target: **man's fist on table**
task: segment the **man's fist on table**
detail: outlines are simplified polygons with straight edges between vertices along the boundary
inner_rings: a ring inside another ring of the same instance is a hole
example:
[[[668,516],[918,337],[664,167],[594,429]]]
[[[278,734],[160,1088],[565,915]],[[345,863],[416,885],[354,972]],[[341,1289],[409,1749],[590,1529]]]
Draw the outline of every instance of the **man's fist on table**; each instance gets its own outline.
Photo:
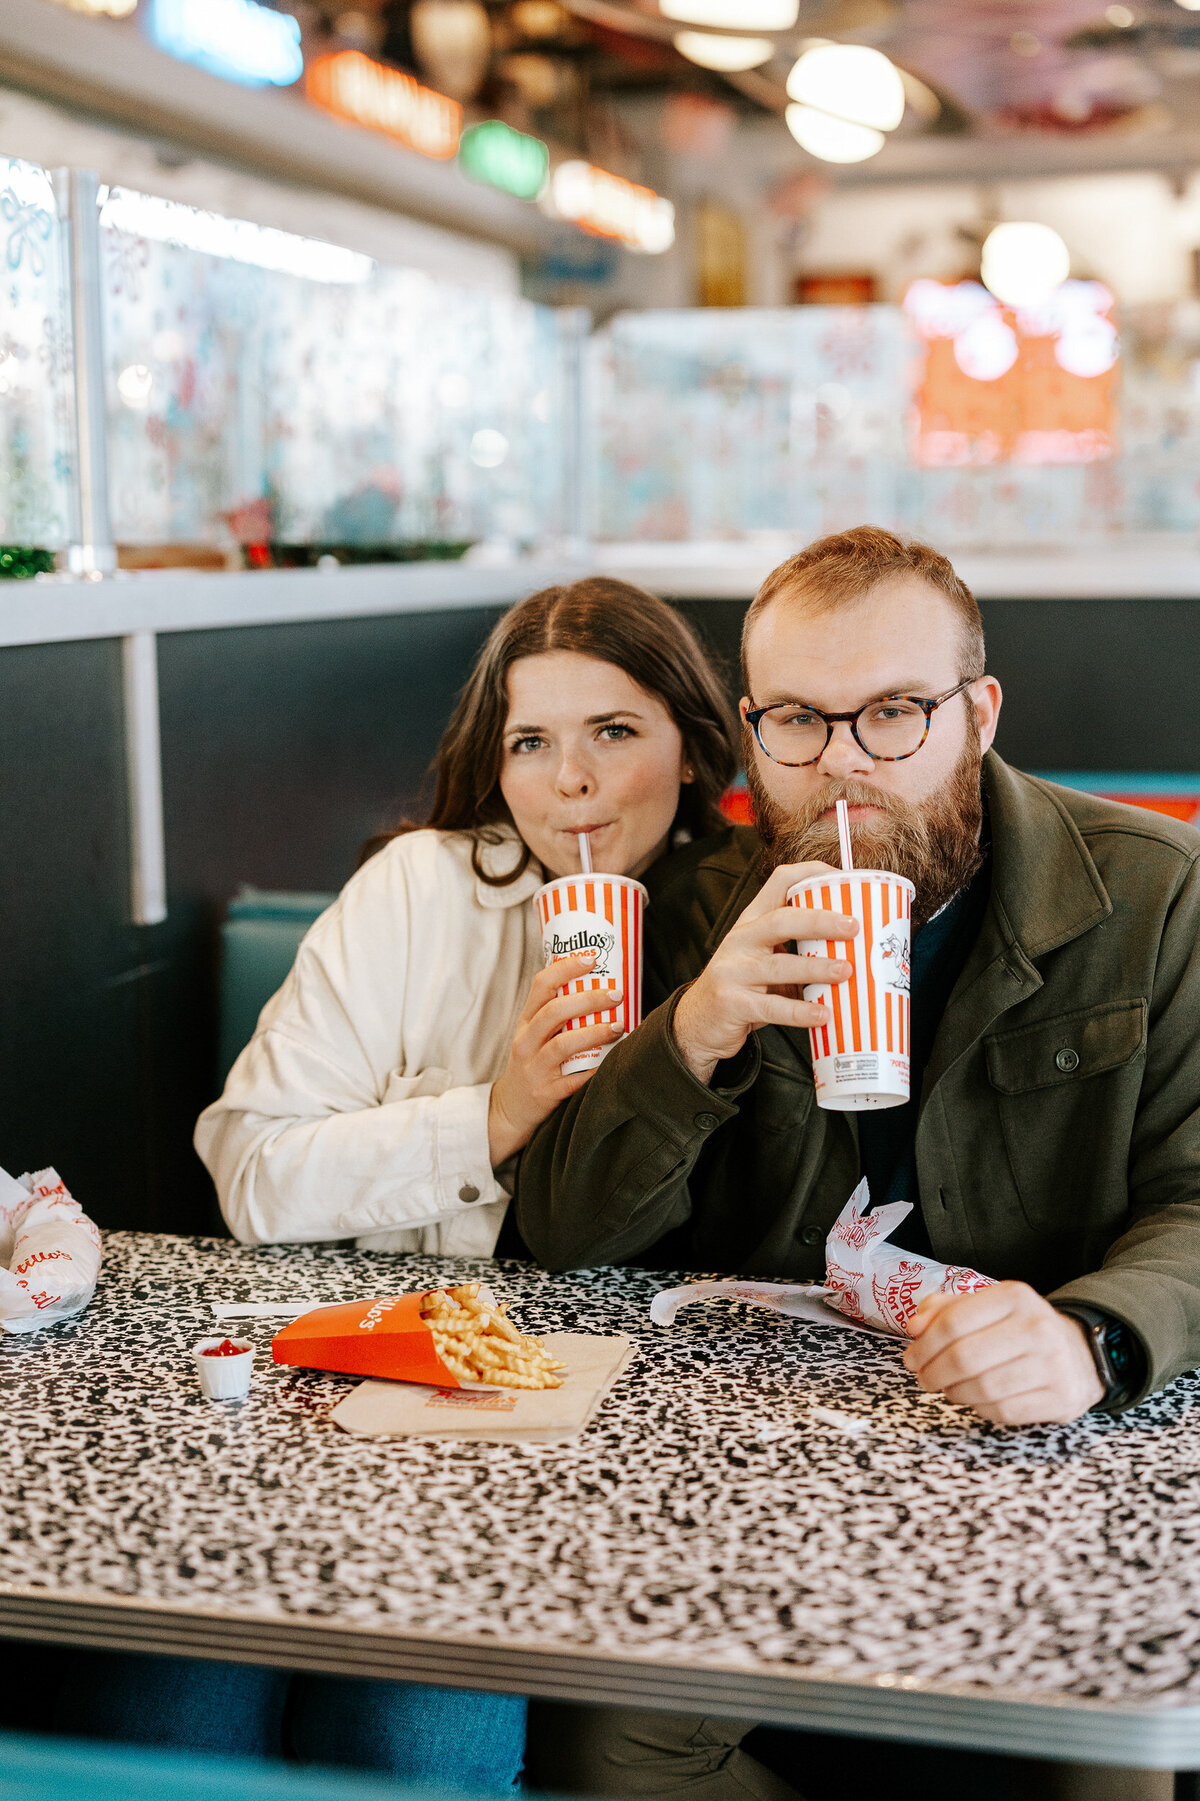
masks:
[[[925,1391],[939,1391],[998,1426],[1069,1422],[1082,1415],[1103,1398],[1104,1392],[1082,1324],[1057,1310],[1028,1284],[1007,1280],[968,1295],[931,1294],[919,1303],[907,1327],[914,1342],[903,1352],[903,1362]]]

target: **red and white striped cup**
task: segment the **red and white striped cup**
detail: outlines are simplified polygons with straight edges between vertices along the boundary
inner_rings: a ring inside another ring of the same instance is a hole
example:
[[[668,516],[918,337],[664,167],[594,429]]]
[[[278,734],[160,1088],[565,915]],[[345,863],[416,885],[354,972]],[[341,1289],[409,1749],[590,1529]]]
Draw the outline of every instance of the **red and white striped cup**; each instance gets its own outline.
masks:
[[[596,950],[596,961],[590,974],[563,985],[559,993],[592,993],[621,988],[624,998],[618,1005],[571,1019],[569,1030],[595,1024],[620,1023],[628,1033],[641,1022],[643,912],[648,900],[647,891],[636,879],[601,873],[561,876],[540,888],[532,898],[540,920],[546,965],[586,950]],[[612,1046],[602,1045],[569,1058],[562,1066],[563,1075],[594,1069]]]
[[[831,1023],[810,1032],[817,1105],[833,1110],[862,1110],[900,1106],[910,1097],[910,967],[912,882],[889,872],[857,870],[808,878],[787,891],[789,906],[851,915],[861,921],[861,933],[846,943],[808,939],[796,932],[799,952],[851,963],[853,973],[849,980],[833,985],[806,985],[803,998],[829,1007]]]

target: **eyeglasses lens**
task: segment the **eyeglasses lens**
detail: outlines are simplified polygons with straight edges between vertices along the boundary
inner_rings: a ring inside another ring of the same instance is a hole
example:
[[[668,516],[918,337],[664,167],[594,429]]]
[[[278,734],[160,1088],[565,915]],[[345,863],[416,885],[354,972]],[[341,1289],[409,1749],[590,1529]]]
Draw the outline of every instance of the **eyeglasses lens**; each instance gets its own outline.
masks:
[[[857,724],[860,741],[870,754],[883,758],[898,758],[911,754],[921,745],[926,729],[925,715],[921,707],[904,700],[888,700],[875,703],[863,711]],[[820,758],[826,742],[827,728],[819,714],[795,705],[769,709],[762,717],[759,729],[762,744],[768,755],[781,763],[801,764]]]

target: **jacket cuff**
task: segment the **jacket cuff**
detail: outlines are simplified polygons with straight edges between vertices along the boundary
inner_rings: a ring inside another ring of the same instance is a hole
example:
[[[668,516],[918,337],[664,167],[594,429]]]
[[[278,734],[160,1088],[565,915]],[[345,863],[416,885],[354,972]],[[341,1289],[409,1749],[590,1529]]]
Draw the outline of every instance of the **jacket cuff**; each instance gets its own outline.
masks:
[[[702,1136],[737,1113],[737,1100],[753,1084],[759,1072],[761,1055],[756,1036],[751,1033],[741,1051],[733,1058],[718,1064],[711,1084],[702,1083],[690,1069],[678,1047],[674,1031],[674,1016],[687,987],[680,989],[649,1016],[640,1028],[644,1053],[654,1058],[654,1083],[645,1093],[646,1108],[689,1139],[698,1131]]]
[[[435,1199],[439,1216],[447,1216],[473,1210],[485,1204],[508,1199],[507,1191],[499,1184],[491,1167],[488,1134],[488,1115],[492,1083],[451,1088],[438,1097],[434,1151]]]
[[[1120,1414],[1137,1405],[1170,1381],[1179,1366],[1175,1333],[1169,1308],[1164,1316],[1162,1285],[1149,1271],[1144,1275],[1127,1269],[1093,1272],[1063,1285],[1045,1297],[1050,1303],[1073,1302],[1101,1311],[1124,1324],[1133,1334],[1142,1353],[1143,1381],[1119,1408],[1101,1403],[1096,1410]]]

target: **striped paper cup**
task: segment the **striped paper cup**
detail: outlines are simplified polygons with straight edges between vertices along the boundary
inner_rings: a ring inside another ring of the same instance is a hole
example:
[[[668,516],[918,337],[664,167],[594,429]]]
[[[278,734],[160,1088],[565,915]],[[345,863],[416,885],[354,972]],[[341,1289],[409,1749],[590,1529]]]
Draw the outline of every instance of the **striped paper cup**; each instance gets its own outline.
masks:
[[[625,997],[618,1006],[579,1015],[570,1021],[570,1029],[605,1023],[620,1023],[628,1033],[641,1022],[643,916],[648,897],[645,887],[631,878],[607,874],[579,875],[559,877],[540,888],[533,898],[541,926],[546,965],[589,949],[598,953],[591,974],[562,986],[560,993],[597,994],[620,987]],[[561,1066],[564,1075],[594,1069],[612,1046],[603,1045],[570,1058]]]
[[[827,1005],[832,1015],[829,1025],[809,1031],[817,1104],[830,1110],[861,1110],[899,1106],[908,1100],[910,1081],[910,959],[912,882],[888,872],[856,871],[809,878],[787,891],[788,905],[851,915],[862,922],[861,934],[846,943],[797,938],[800,953],[850,962],[853,972],[849,980],[833,985],[806,985],[803,998]]]

